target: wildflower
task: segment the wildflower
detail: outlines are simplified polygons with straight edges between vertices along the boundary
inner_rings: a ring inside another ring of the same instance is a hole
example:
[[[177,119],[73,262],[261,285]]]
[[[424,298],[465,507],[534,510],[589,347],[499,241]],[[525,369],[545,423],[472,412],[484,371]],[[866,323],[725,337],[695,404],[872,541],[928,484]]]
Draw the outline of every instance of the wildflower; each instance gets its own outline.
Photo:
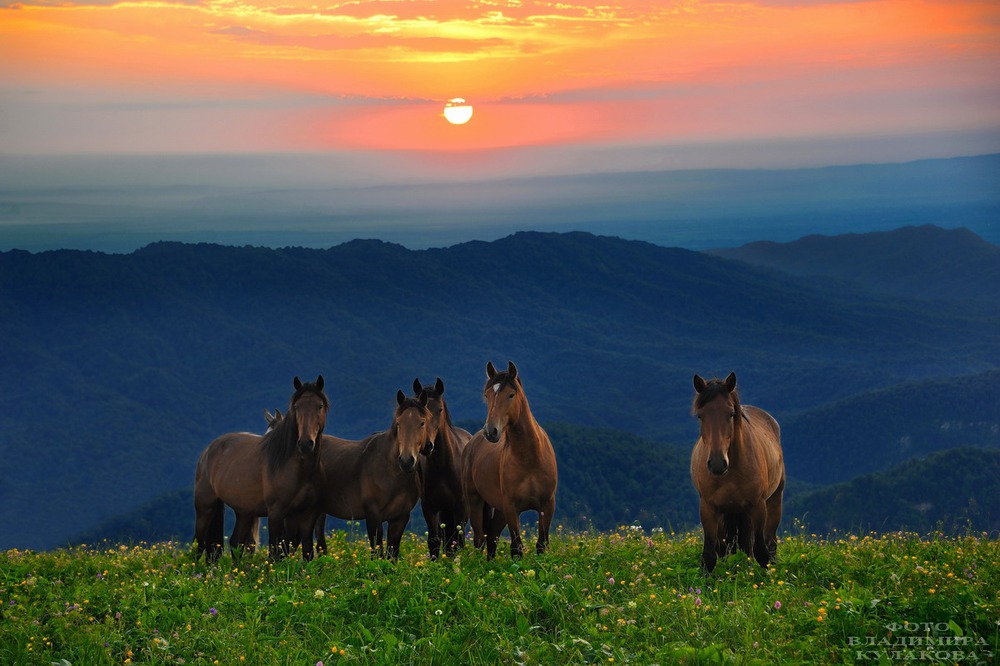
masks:
[[[314,597],[318,599],[320,599],[324,597],[326,593],[325,592],[325,591],[321,589],[317,589],[314,593]]]
[[[774,608],[777,610],[779,610],[781,608],[781,604],[780,600],[776,600],[774,604]]]
[[[209,611],[208,611],[211,616],[217,616],[218,612],[216,608],[214,607],[210,607]]]
[[[609,577],[608,580],[609,584],[613,586],[615,584],[615,580],[613,577]]]

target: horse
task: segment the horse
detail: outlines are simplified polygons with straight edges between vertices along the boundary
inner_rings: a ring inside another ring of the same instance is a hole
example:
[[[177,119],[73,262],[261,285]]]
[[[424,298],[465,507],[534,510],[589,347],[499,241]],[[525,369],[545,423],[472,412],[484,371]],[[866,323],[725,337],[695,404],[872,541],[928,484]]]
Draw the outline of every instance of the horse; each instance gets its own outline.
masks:
[[[692,452],[690,473],[693,483],[700,497],[700,516],[704,534],[702,565],[706,572],[712,572],[718,559],[734,552],[737,547],[765,568],[775,560],[777,547],[776,533],[781,517],[785,474],[779,424],[770,414],[760,408],[741,404],[737,389],[736,373],[730,373],[725,380],[706,380],[695,373],[693,380],[695,391],[692,412],[700,421],[700,434]]]
[[[274,560],[287,555],[291,544],[299,539],[303,516],[315,516],[319,467],[319,447],[330,403],[323,389],[323,377],[319,376],[315,383],[302,383],[296,376],[293,381],[294,393],[285,414],[266,435],[259,437],[241,433],[225,435],[210,443],[198,461],[195,477],[194,500],[196,515],[195,537],[198,557],[205,552],[207,562],[216,562],[222,551],[224,507],[229,504],[237,514],[237,529],[233,531],[239,545],[245,544],[257,517],[267,516],[269,527],[269,555]],[[311,539],[303,543],[303,556],[307,561],[313,557]]]
[[[364,518],[372,556],[397,560],[401,539],[419,495],[416,470],[418,457],[429,454],[433,445],[431,441],[431,415],[427,408],[428,400],[426,393],[416,398],[408,398],[401,390],[397,392],[397,403],[390,429],[375,433],[361,440],[348,440],[324,435],[321,454],[322,478],[319,506],[320,514],[314,525],[319,552],[326,552],[325,526],[326,514],[348,520]],[[383,522],[388,523],[386,546],[383,552]]]
[[[442,541],[444,542],[446,555],[454,555],[459,547],[464,547],[467,515],[462,487],[462,453],[471,436],[468,431],[454,426],[443,395],[445,388],[443,380],[438,377],[434,385],[422,386],[417,377],[412,385],[416,396],[425,395],[430,416],[432,449],[429,455],[420,457],[418,464],[418,481],[421,507],[428,529],[427,543],[430,560],[439,559]]]
[[[506,372],[498,372],[490,361],[486,366],[487,378],[482,394],[487,405],[487,418],[483,429],[470,440],[463,456],[463,486],[468,512],[474,535],[474,547],[481,549],[485,543],[488,559],[494,558],[499,537],[504,527],[508,528],[511,540],[510,553],[512,558],[520,558],[524,552],[520,529],[520,513],[535,509],[538,513],[538,539],[535,552],[543,554],[549,542],[549,529],[554,511],[558,474],[555,453],[548,436],[532,415],[516,366],[509,360]]]

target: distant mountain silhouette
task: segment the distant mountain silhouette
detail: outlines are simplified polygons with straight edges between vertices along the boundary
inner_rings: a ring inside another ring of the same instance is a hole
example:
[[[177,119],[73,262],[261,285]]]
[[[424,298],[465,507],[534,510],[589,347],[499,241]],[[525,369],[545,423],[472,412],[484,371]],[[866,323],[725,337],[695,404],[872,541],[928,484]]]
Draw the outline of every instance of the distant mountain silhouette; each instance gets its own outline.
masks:
[[[990,244],[966,229],[943,229],[931,224],[882,232],[843,235],[834,237],[812,235],[790,243],[756,242],[738,248],[710,250],[710,254],[780,270],[794,275],[827,278],[835,284],[844,284],[881,294],[914,299],[949,299],[983,301],[998,307],[1000,290],[1000,247]]]
[[[690,415],[691,376],[737,372],[744,402],[763,406],[789,427],[790,467],[805,480],[825,479],[818,467],[839,449],[837,480],[873,469],[864,446],[883,446],[887,432],[855,428],[846,420],[825,418],[852,434],[841,450],[835,432],[815,436],[806,416],[899,385],[972,376],[1000,368],[1000,312],[958,298],[930,301],[874,294],[871,283],[830,292],[798,277],[701,253],[581,233],[523,232],[495,241],[416,251],[381,241],[359,240],[322,250],[155,243],[126,256],[74,251],[0,253],[0,522],[0,548],[50,548],[103,521],[191,483],[196,458],[209,441],[225,431],[263,430],[262,408],[286,408],[293,376],[324,375],[332,403],[326,432],[356,438],[387,427],[397,389],[441,376],[454,418],[479,422],[484,416],[481,394],[485,362],[515,360],[539,421],[621,431],[688,452],[698,429]],[[887,424],[919,423],[922,432],[944,424],[983,422],[981,392],[970,388],[967,401],[876,400]],[[585,504],[561,503],[568,524],[574,506],[589,516],[630,517],[621,507],[641,505],[597,494]],[[602,461],[590,470],[593,486],[616,490],[641,462],[615,469]],[[935,244],[942,257],[967,252],[967,238],[946,236]],[[851,262],[859,249],[845,250],[832,238],[830,263]],[[917,271],[921,262],[898,257],[894,263]],[[990,445],[989,436],[977,430],[973,444]],[[815,456],[808,446],[812,438],[824,443]]]

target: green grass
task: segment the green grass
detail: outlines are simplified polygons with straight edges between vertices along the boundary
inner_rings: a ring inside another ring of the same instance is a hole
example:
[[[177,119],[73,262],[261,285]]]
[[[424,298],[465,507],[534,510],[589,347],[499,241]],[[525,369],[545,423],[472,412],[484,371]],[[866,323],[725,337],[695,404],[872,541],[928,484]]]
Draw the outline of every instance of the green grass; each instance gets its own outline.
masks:
[[[984,535],[953,538],[899,534],[821,539],[804,533],[780,539],[777,564],[765,572],[741,554],[722,560],[713,576],[699,571],[700,535],[645,534],[641,529],[622,528],[612,533],[555,534],[549,553],[512,562],[504,549],[493,563],[469,547],[454,559],[430,563],[417,536],[405,538],[399,563],[369,560],[367,544],[340,531],[332,536],[329,555],[306,565],[297,559],[271,563],[260,553],[235,564],[227,557],[214,566],[194,561],[190,547],[172,544],[73,549],[39,553],[12,550],[0,555],[0,664],[333,664],[662,663],[717,664],[994,663],[1000,646],[1000,546]]]

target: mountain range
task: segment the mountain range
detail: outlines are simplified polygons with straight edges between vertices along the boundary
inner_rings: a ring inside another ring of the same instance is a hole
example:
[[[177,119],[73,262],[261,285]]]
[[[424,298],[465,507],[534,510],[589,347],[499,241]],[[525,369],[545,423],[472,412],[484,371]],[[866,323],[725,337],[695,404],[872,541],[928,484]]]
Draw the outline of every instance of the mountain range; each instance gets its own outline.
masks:
[[[553,430],[562,477],[557,520],[576,525],[587,515],[596,527],[635,519],[647,526],[698,522],[685,465],[698,429],[690,415],[692,375],[738,374],[743,401],[766,408],[782,423],[791,495],[818,492],[941,450],[964,446],[998,448],[1000,350],[997,248],[969,232],[925,226],[880,234],[806,239],[760,252],[756,244],[715,255],[584,233],[522,232],[494,241],[415,251],[382,241],[356,240],[323,250],[155,243],[125,255],[73,250],[0,253],[0,457],[1,548],[51,548],[190,485],[198,453],[222,432],[264,429],[262,409],[285,408],[295,375],[307,380],[323,373],[332,404],[327,433],[356,438],[388,426],[396,390],[441,376],[454,417],[475,427],[485,414],[480,397],[486,361],[516,361],[536,418]],[[813,260],[793,267],[797,253],[811,253]]]

